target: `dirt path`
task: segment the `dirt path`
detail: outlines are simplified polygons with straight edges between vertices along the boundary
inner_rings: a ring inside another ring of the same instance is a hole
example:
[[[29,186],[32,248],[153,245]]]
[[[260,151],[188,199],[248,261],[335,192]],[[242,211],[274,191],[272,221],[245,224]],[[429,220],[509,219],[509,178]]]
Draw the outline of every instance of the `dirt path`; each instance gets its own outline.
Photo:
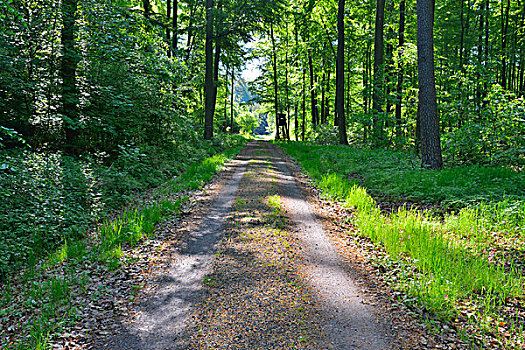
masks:
[[[130,322],[124,322],[119,333],[96,347],[107,349],[384,349],[393,348],[390,328],[384,324],[360,288],[356,286],[345,263],[315,217],[314,211],[294,179],[283,155],[275,146],[262,142],[251,142],[232,166],[229,176],[202,222],[189,233],[174,262],[156,277],[159,283],[154,292],[142,296],[143,302]]]

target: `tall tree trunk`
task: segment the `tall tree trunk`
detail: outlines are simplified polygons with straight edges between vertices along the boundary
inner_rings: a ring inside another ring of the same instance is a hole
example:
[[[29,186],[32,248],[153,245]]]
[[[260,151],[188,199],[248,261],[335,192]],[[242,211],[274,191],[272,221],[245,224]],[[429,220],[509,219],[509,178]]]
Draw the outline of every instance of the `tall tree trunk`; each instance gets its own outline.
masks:
[[[288,73],[289,63],[289,59],[288,50],[289,46],[288,37],[288,26],[286,21],[286,26],[285,30],[286,34],[285,43],[286,43],[285,48],[285,99],[286,117],[286,121],[287,125],[286,130],[286,138],[289,142],[290,138],[290,109],[289,88]]]
[[[327,80],[325,102],[325,113],[324,111],[325,119],[325,123],[327,122],[329,114],[329,106],[330,94],[331,88],[330,90],[331,84],[331,66],[328,67],[327,76]]]
[[[373,125],[374,135],[376,139],[376,142],[382,139],[382,135],[383,131],[382,126],[383,100],[382,94],[383,94],[384,47],[384,20],[385,0],[377,0],[376,5],[375,25],[374,48],[374,72],[373,95]]]
[[[417,36],[418,58],[419,101],[419,111],[421,135],[422,166],[431,169],[437,169],[443,167],[440,138],[439,123],[437,108],[434,67],[433,27],[434,19],[434,0],[417,0]]]
[[[230,110],[230,134],[232,134],[233,136],[234,118],[234,77],[235,69],[232,65],[231,78],[231,91]]]
[[[193,20],[195,16],[195,8],[191,6],[190,10],[187,34],[186,51],[185,62],[188,63],[190,57],[193,44],[192,43],[195,39],[196,34],[195,36],[193,29],[192,31],[193,24]]]
[[[167,54],[168,58],[171,57],[172,50],[171,45],[172,45],[171,38],[171,29],[169,25],[169,24],[171,17],[171,6],[172,0],[167,0],[167,7],[166,12],[168,25],[166,27],[166,39],[168,47],[167,50]]]
[[[213,10],[214,4],[213,0],[206,0],[206,27],[205,50],[205,123],[204,138],[208,140],[213,139],[214,99],[213,97],[214,93],[214,73],[213,40],[213,31],[214,21]]]
[[[63,0],[61,9],[63,20],[63,24],[61,32],[61,41],[63,54],[61,63],[60,74],[62,81],[61,111],[64,118],[64,124],[66,151],[70,153],[77,153],[78,149],[79,122],[78,117],[79,112],[78,107],[79,100],[78,91],[76,85],[76,74],[78,58],[75,40],[77,8],[77,0]]]
[[[143,4],[144,12],[144,16],[147,20],[148,19],[150,18],[151,10],[151,5],[150,0],[142,0]]]
[[[172,27],[173,32],[172,45],[172,49],[175,55],[177,51],[178,43],[178,0],[173,0],[173,6]]]
[[[506,48],[507,44],[507,38],[509,19],[510,4],[510,0],[507,0],[507,4],[505,12],[505,16],[503,19],[503,0],[501,5],[502,7],[502,21],[504,20],[504,24],[502,23],[502,77],[501,84],[504,89],[508,88],[507,87],[507,52]]]
[[[276,130],[276,140],[280,140],[280,133],[278,119],[279,108],[278,103],[278,89],[277,66],[277,56],[275,40],[273,26],[273,18],[271,23],[270,21],[270,34],[272,45],[272,51],[273,69],[274,101],[275,124]]]
[[[482,3],[480,9],[480,29],[478,39],[478,63],[479,67],[483,66],[483,44],[484,26],[485,22],[484,17],[485,12],[484,11],[484,3]],[[477,75],[476,92],[476,103],[479,109],[480,114],[479,116],[481,119],[482,90],[480,85],[480,81],[484,78],[478,71]]]
[[[296,100],[295,104],[294,121],[294,130],[295,140],[298,141],[299,139],[299,132],[298,113],[298,108],[299,108],[297,100]]]
[[[464,0],[460,0],[460,20],[461,32],[460,36],[459,57],[459,68],[462,72],[463,70],[463,61],[464,41],[465,28],[464,19]]]
[[[321,85],[321,109],[320,122],[321,124],[325,124],[326,120],[325,111],[325,90],[326,76],[326,72],[323,72],[322,76]]]
[[[394,64],[393,53],[394,49],[391,41],[394,37],[393,25],[388,25],[388,33],[387,37],[390,39],[387,43],[386,48],[385,73],[386,93],[386,126],[391,128],[391,119],[390,115],[392,108],[392,102],[393,98],[392,95],[394,91]],[[392,13],[394,9],[394,4],[392,0],[388,4],[388,13]]]
[[[214,66],[214,70],[213,68],[214,75],[213,96],[213,100],[212,104],[213,108],[213,113],[211,114],[215,115],[215,113],[217,97],[219,81],[219,69],[221,54],[221,46],[219,41],[217,37],[217,35],[215,35],[215,43]],[[217,11],[222,11],[222,0],[218,0],[217,5]]]
[[[344,22],[345,0],[338,0],[338,14],[337,18],[338,40],[336,66],[336,85],[337,107],[336,105],[339,133],[339,143],[346,145],[348,144],[346,128],[346,122],[344,106],[344,95],[345,91],[344,78],[344,49],[345,43],[344,26]]]
[[[313,61],[311,53],[309,51],[308,56],[309,69],[310,77],[310,87],[311,103],[312,125],[314,129],[318,124],[318,118],[319,120],[318,113],[316,96],[316,92],[314,86],[314,76]]]
[[[307,69],[303,61],[303,72],[302,83],[303,87],[302,92],[302,124],[301,137],[302,141],[305,141],[306,117],[306,69]]]
[[[490,0],[486,0],[485,3],[485,37],[484,60],[484,73],[485,75],[484,82],[483,97],[487,97],[486,96],[488,92],[487,76],[487,68],[489,57],[489,32],[490,4]],[[485,102],[482,104],[484,105],[487,103]]]
[[[403,51],[405,30],[405,0],[401,0],[399,9],[400,13],[399,21],[398,58],[398,75],[397,88],[396,95],[397,99],[395,115],[396,123],[396,134],[397,138],[403,137],[402,122],[402,102],[403,88],[404,68],[402,62]]]

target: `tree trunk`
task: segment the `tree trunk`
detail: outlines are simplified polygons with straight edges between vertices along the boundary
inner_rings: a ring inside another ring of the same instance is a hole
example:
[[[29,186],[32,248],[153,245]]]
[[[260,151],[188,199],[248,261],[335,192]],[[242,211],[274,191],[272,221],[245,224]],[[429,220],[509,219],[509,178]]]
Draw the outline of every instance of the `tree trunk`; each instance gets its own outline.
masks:
[[[376,139],[376,142],[382,139],[382,121],[381,121],[383,110],[383,100],[382,96],[383,92],[384,44],[384,18],[385,0],[377,0],[376,7],[375,25],[374,48],[374,66],[373,101],[373,125],[374,135]]]
[[[275,40],[273,26],[273,22],[270,22],[270,34],[272,45],[273,72],[274,98],[274,108],[275,118],[276,136],[276,140],[280,140],[280,133],[278,119],[278,113],[279,108],[278,103],[278,89],[277,66],[277,56]]]
[[[325,109],[325,90],[326,76],[326,72],[323,72],[322,76],[321,85],[321,114],[320,118],[321,120],[321,124],[323,124],[326,122]]]
[[[78,106],[79,100],[78,91],[76,85],[76,74],[78,58],[75,40],[77,4],[77,0],[63,0],[61,8],[63,20],[63,26],[61,32],[61,40],[63,56],[61,63],[60,76],[62,80],[62,85],[61,110],[64,120],[65,142],[65,150],[70,153],[77,153],[78,149],[79,122],[78,117]]]
[[[435,0],[417,0],[417,36],[418,58],[419,101],[419,110],[421,137],[422,167],[433,169],[440,169],[443,165],[440,139],[439,122],[437,108],[434,67],[433,29]]]
[[[348,144],[346,128],[346,122],[344,106],[344,95],[345,91],[344,78],[344,49],[345,43],[344,26],[344,22],[345,0],[338,0],[338,14],[337,18],[338,40],[336,66],[336,85],[337,107],[336,105],[339,131],[339,143],[344,145]]]
[[[506,48],[507,42],[507,38],[509,19],[510,4],[510,0],[507,0],[507,6],[505,12],[505,17],[502,16],[502,21],[505,20],[504,24],[502,23],[502,30],[503,28],[502,35],[502,79],[501,83],[503,88],[506,89],[507,87],[507,53]],[[502,2],[502,14],[503,16],[503,0]]]
[[[230,110],[230,120],[231,118],[230,127],[230,134],[234,135],[233,134],[234,120],[234,75],[235,69],[236,68],[232,67],[231,76],[231,98],[230,105],[231,103]]]
[[[212,114],[215,115],[217,96],[219,81],[219,69],[221,53],[221,46],[218,40],[217,35],[215,35],[215,45],[214,64],[214,68],[213,70],[214,74],[213,95],[213,103],[212,101],[213,110]],[[222,11],[222,0],[218,0],[217,7],[217,11]]]
[[[166,39],[168,47],[167,52],[167,56],[168,58],[171,57],[172,50],[171,47],[172,44],[171,39],[171,27],[170,29],[169,24],[171,17],[171,1],[173,0],[167,0],[167,7],[166,12],[168,25],[166,27]]]
[[[324,114],[325,116],[325,122],[327,122],[329,114],[329,108],[330,94],[331,88],[330,90],[331,84],[331,67],[332,66],[328,67],[327,78],[326,92],[325,110]]]
[[[213,96],[214,92],[214,86],[213,37],[213,29],[214,23],[213,8],[214,4],[213,0],[206,0],[206,27],[205,50],[205,123],[204,138],[208,140],[213,139],[214,100]]]
[[[394,77],[394,68],[393,51],[394,49],[391,41],[387,41],[386,49],[385,72],[386,94],[386,122],[386,126],[391,128],[391,120],[390,115],[392,108],[392,102],[394,89],[394,85],[393,81]],[[391,39],[395,37],[394,36],[393,25],[388,25],[388,33],[387,37]],[[391,0],[388,5],[388,13],[392,13],[394,9],[394,4]]]
[[[303,72],[302,83],[303,87],[302,92],[302,132],[301,136],[302,141],[305,141],[305,134],[306,114],[306,68],[303,62]]]
[[[290,140],[290,108],[289,93],[289,89],[288,72],[289,64],[288,59],[289,61],[288,49],[289,45],[288,40],[288,27],[286,24],[286,38],[285,43],[286,41],[285,52],[285,97],[286,119],[287,126],[286,129],[286,138],[289,142]]]
[[[309,51],[308,56],[309,69],[310,77],[310,85],[311,105],[312,121],[312,125],[314,129],[318,124],[318,116],[317,103],[315,90],[314,85],[314,76],[313,61],[311,53]]]
[[[144,16],[147,20],[148,19],[150,18],[151,10],[151,5],[150,0],[142,0],[143,4],[144,12]]]
[[[178,0],[173,0],[173,6],[172,27],[173,32],[172,45],[172,49],[175,56],[177,52],[178,40]]]
[[[403,83],[404,68],[402,62],[405,28],[405,0],[401,0],[399,9],[400,13],[399,21],[398,58],[398,73],[397,90],[396,94],[397,99],[395,115],[396,123],[396,134],[397,138],[401,138],[403,136],[402,125],[402,105]]]

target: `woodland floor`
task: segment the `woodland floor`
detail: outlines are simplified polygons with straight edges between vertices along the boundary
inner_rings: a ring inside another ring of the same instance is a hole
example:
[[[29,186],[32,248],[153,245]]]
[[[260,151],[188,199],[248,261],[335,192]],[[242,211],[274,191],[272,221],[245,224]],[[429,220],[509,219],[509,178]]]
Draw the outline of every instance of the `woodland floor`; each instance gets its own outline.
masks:
[[[86,301],[79,322],[53,346],[57,349],[362,349],[468,349],[448,325],[434,323],[431,330],[421,319],[426,316],[402,303],[403,296],[388,287],[373,262],[377,256],[385,254],[367,240],[356,235],[349,219],[353,213],[333,202],[321,199],[318,192],[293,161],[274,145],[254,141],[249,144],[224,172],[202,190],[188,194],[191,198],[182,218],[174,218],[159,227],[156,236],[139,247],[125,251],[134,260],[117,271],[101,273],[92,291],[97,295]]]

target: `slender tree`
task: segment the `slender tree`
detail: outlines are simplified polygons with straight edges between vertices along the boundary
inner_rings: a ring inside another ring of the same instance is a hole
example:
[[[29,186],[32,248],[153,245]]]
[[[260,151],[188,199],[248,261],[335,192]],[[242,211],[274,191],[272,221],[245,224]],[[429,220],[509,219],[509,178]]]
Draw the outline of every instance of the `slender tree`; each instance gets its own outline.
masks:
[[[377,141],[382,138],[382,123],[380,119],[383,112],[383,81],[384,59],[384,20],[385,0],[377,0],[376,5],[375,25],[374,48],[374,72],[373,95],[373,127],[374,135]]]
[[[171,8],[172,0],[167,0],[167,7],[166,12],[168,24],[166,27],[166,38],[168,46],[167,52],[167,56],[171,58],[172,50],[171,44],[172,46],[171,37],[171,29],[169,24],[171,17]]]
[[[214,16],[213,11],[214,4],[213,0],[206,0],[206,26],[205,49],[205,123],[204,138],[210,140],[213,136],[213,123],[214,101],[214,68],[213,63],[214,59],[213,54],[213,34]]]
[[[76,47],[75,40],[77,9],[77,0],[63,0],[61,8],[63,20],[63,24],[61,32],[61,41],[63,54],[61,63],[60,74],[62,81],[62,107],[61,111],[64,118],[64,123],[66,150],[71,153],[77,153],[77,140],[79,132],[78,117],[78,104],[79,100],[78,91],[76,85],[76,73],[78,62],[78,55]]]
[[[230,134],[233,134],[234,118],[234,86],[235,80],[234,81],[235,74],[234,76],[235,70],[235,69],[232,64],[231,77],[231,91],[230,110]]]
[[[278,101],[278,80],[277,76],[278,72],[277,71],[277,52],[275,40],[274,30],[273,23],[273,18],[270,23],[270,35],[272,46],[272,53],[273,75],[274,99],[275,126],[276,128],[276,140],[280,140],[280,135],[278,119],[279,108]]]
[[[345,0],[338,0],[338,7],[337,24],[338,34],[337,58],[336,63],[336,85],[337,107],[336,105],[337,113],[336,118],[338,118],[339,138],[339,143],[346,145],[348,144],[346,129],[346,122],[344,106],[344,43],[345,39],[344,32],[344,22]]]
[[[403,136],[402,125],[402,108],[403,86],[403,80],[404,72],[402,60],[403,56],[403,52],[405,29],[405,0],[401,0],[400,3],[399,12],[398,51],[398,77],[396,95],[397,100],[396,103],[395,117],[396,121],[396,136],[399,138]]]
[[[418,68],[419,92],[419,111],[421,139],[422,166],[431,169],[438,169],[443,166],[440,137],[439,120],[437,108],[434,67],[434,51],[433,36],[434,14],[435,3],[434,0],[417,0],[417,34]]]
[[[172,25],[172,29],[173,33],[172,38],[172,49],[175,55],[178,47],[178,0],[173,0],[173,6]]]

